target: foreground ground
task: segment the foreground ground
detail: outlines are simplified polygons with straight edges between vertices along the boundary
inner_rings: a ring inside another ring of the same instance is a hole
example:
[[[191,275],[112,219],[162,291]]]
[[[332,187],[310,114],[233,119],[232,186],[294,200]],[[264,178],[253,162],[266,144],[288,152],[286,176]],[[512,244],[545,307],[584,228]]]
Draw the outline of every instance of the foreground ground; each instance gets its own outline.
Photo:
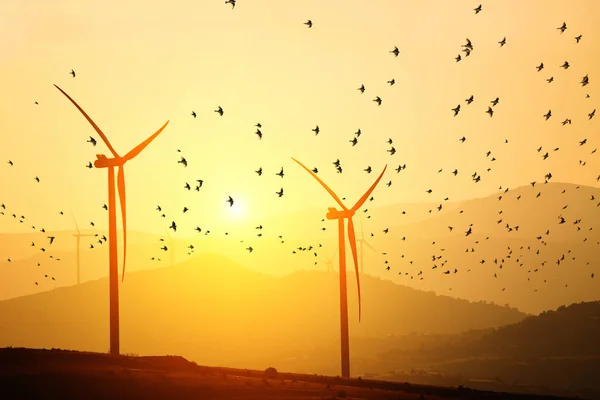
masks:
[[[488,392],[473,390],[466,388],[450,388],[378,381],[283,373],[198,366],[178,356],[154,357],[114,357],[104,354],[56,350],[18,349],[0,349],[0,399],[120,399],[124,400],[143,399],[262,399],[395,399],[530,399],[535,400],[549,397]]]

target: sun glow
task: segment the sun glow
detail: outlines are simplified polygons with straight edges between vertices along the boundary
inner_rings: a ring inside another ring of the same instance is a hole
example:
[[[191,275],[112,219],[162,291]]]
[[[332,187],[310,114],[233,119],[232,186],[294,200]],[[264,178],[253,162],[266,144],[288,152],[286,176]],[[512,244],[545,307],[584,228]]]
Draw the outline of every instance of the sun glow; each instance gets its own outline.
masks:
[[[244,203],[237,199],[236,199],[231,207],[228,206],[228,210],[227,214],[228,218],[236,220],[240,220],[244,218],[246,213],[245,212],[245,208]]]

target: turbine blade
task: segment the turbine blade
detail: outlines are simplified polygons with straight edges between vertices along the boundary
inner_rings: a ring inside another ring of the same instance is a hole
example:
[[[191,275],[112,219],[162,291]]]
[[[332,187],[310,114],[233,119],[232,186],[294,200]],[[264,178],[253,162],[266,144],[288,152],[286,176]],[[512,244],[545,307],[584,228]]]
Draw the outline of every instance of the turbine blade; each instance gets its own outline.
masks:
[[[353,209],[350,210],[355,211],[362,206],[362,205],[367,199],[376,186],[379,182],[385,172],[387,168],[387,164],[380,175],[374,183],[369,189],[359,200],[352,208]]]
[[[75,218],[73,213],[71,209],[71,213],[76,227],[76,229],[78,236],[80,233],[80,229],[79,231],[78,225]]]
[[[354,263],[356,275],[357,282],[358,300],[359,323],[361,319],[361,295],[360,284],[358,263],[356,241],[354,227],[352,218],[348,218],[348,235]]]
[[[137,146],[125,155],[124,158],[127,161],[133,158],[139,154],[146,146],[160,134],[170,121],[167,121],[161,128],[143,142]]]
[[[371,249],[376,252],[375,248],[372,248],[374,247],[370,245],[367,241],[363,240],[362,239],[362,243]]]
[[[113,155],[114,157],[118,158],[119,156],[114,149],[104,134],[91,118],[87,114],[69,95],[56,85],[54,85],[57,89],[61,91],[76,107],[83,115],[93,127],[105,143]]]
[[[119,167],[117,184],[118,186],[118,191],[122,216],[123,234],[123,259],[122,282],[124,279],[124,275],[126,259],[126,246],[127,242],[126,219],[126,200],[125,187],[124,168],[122,165]]]
[[[338,196],[323,182],[318,176],[296,159],[292,157],[292,159],[302,167],[317,180],[334,199],[344,210],[348,210],[346,206],[342,203]]]

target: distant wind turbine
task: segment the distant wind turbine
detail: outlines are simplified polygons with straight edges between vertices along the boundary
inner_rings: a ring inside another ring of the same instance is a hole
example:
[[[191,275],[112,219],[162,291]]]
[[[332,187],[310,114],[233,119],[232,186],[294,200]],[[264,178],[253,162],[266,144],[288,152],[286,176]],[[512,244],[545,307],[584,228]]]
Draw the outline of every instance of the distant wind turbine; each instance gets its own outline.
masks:
[[[122,157],[118,155],[104,134],[100,129],[86,113],[69,95],[56,85],[53,85],[64,94],[83,115],[96,131],[110,150],[114,157],[110,159],[103,154],[97,154],[97,159],[94,163],[95,168],[108,168],[108,202],[109,224],[109,281],[110,303],[110,353],[118,356],[120,352],[119,335],[119,298],[118,294],[117,238],[115,189],[115,177],[114,168],[118,166],[118,173],[117,182],[122,216],[123,232],[123,271],[122,280],[124,276],[126,253],[126,210],[124,164],[136,156],[154,139],[159,135],[169,122],[169,120],[155,133]]]
[[[360,270],[361,274],[364,274],[364,255],[363,244],[365,245],[375,252],[377,251],[364,239],[363,225],[362,216],[360,220],[361,228],[361,238],[357,240],[360,244],[360,252],[361,256],[360,263]]]
[[[334,253],[331,258],[330,258],[326,256],[325,257],[326,260],[325,263],[327,266],[327,271],[329,272],[333,272],[333,260],[335,257],[335,253],[336,255],[335,251]]]
[[[77,269],[77,283],[79,286],[80,282],[80,241],[81,237],[85,237],[96,236],[95,234],[81,234],[77,223],[72,211],[71,212],[75,225],[77,233],[72,235],[76,237],[77,245],[76,255]]]
[[[329,206],[326,218],[331,220],[338,219],[339,243],[339,261],[340,293],[341,340],[341,356],[342,378],[350,378],[349,347],[348,322],[347,291],[346,278],[345,244],[344,231],[344,219],[348,218],[348,236],[355,268],[357,282],[359,323],[361,318],[361,305],[360,282],[357,257],[356,241],[354,227],[352,218],[356,211],[362,206],[381,179],[387,167],[387,164],[375,182],[350,210],[347,208],[338,197],[318,176],[296,159],[291,158],[316,179],[341,207],[342,211]]]
[[[173,244],[174,242],[168,231],[168,229],[165,229],[169,242],[169,246],[170,250],[169,254],[170,260],[170,267],[173,267],[174,263],[174,256],[175,248]]]

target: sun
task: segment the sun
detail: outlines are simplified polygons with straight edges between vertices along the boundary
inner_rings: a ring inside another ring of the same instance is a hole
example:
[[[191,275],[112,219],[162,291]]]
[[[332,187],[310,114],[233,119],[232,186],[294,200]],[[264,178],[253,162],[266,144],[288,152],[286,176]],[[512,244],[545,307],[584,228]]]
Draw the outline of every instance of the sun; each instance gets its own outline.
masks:
[[[240,199],[235,199],[233,205],[230,207],[228,207],[227,214],[228,218],[236,220],[240,220],[244,218],[245,214],[245,207],[243,201],[238,200]]]

